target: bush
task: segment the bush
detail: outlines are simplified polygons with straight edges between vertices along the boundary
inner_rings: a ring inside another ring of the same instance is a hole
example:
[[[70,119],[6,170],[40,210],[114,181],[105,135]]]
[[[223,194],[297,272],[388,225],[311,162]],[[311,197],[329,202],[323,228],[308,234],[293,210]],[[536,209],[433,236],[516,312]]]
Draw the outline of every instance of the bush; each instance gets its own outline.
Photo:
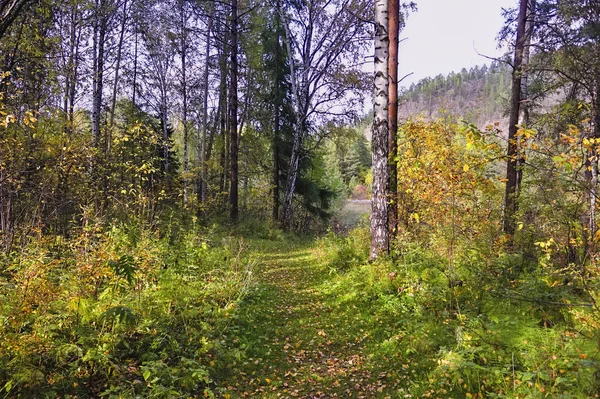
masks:
[[[252,281],[252,263],[247,259],[244,242],[237,239],[218,240],[216,236],[204,235],[198,229],[180,230],[176,239],[143,229],[130,229],[114,226],[109,229],[87,228],[74,238],[46,237],[29,245],[22,254],[4,260],[7,273],[0,282],[0,387],[9,397],[108,396],[116,394],[134,397],[187,397],[202,392],[211,395],[211,382],[226,356],[219,344],[219,333],[229,321]]]

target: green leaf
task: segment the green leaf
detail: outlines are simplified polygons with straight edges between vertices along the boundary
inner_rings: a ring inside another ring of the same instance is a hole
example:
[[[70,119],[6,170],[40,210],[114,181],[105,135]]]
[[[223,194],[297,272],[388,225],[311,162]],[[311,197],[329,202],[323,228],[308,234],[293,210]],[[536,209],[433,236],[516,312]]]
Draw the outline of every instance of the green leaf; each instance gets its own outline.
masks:
[[[101,321],[108,321],[118,323],[122,323],[128,326],[131,326],[135,324],[137,319],[135,315],[131,309],[123,306],[116,306],[106,310],[100,317]]]

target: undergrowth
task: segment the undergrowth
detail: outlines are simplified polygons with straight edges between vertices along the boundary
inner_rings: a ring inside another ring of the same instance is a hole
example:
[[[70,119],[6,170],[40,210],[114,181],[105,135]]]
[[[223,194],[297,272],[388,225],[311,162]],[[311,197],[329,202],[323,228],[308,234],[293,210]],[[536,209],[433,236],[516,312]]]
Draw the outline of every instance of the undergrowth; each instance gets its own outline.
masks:
[[[133,397],[156,398],[202,396],[213,397],[213,381],[227,361],[228,354],[222,350],[221,338],[235,316],[236,308],[252,283],[254,262],[248,255],[246,241],[213,229],[202,229],[192,226],[168,233],[137,227],[111,226],[107,228],[89,224],[71,238],[39,235],[20,251],[6,255],[2,260],[0,282],[0,397],[12,398],[59,397]]]
[[[519,255],[501,253],[494,258],[485,260],[477,250],[457,252],[453,264],[425,246],[403,241],[390,257],[371,263],[367,263],[368,247],[363,238],[368,236],[368,230],[350,232],[347,237],[327,236],[319,242],[318,253],[322,260],[337,277],[327,282],[324,288],[345,309],[364,309],[358,312],[369,327],[368,331],[372,339],[368,349],[373,367],[383,368],[401,382],[395,390],[397,397],[477,398],[490,397],[533,398],[537,397],[576,398],[598,397],[600,393],[598,340],[600,312],[584,286],[592,286],[597,279],[590,269],[586,282],[566,277],[547,265],[545,254],[540,252],[540,261],[526,263]]]

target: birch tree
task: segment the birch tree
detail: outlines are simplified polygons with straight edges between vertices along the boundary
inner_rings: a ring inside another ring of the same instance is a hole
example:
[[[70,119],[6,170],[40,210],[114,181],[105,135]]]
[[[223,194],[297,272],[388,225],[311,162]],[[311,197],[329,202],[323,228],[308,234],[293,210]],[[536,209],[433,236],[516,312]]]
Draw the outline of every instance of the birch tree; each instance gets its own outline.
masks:
[[[368,18],[366,3],[362,0],[309,0],[305,2],[285,4],[280,8],[281,18],[285,33],[284,37],[290,71],[290,79],[295,120],[290,160],[288,165],[280,218],[281,223],[284,228],[290,227],[292,219],[292,206],[304,141],[311,128],[325,121],[347,117],[361,100],[365,81],[360,66],[371,35],[365,22]]]
[[[370,224],[371,235],[370,258],[375,259],[389,251],[388,207],[388,142],[389,138],[388,113],[388,67],[389,47],[388,24],[388,0],[375,0],[375,35],[374,80],[372,142],[372,162],[373,174],[371,223]]]
[[[147,52],[144,56],[145,66],[141,72],[146,90],[142,93],[147,104],[158,114],[161,123],[163,156],[163,170],[166,174],[170,171],[170,162],[171,158],[169,142],[169,126],[170,96],[173,84],[172,72],[174,59],[174,47],[168,36],[168,13],[162,4],[149,5],[144,14],[144,19],[141,23],[140,29]]]

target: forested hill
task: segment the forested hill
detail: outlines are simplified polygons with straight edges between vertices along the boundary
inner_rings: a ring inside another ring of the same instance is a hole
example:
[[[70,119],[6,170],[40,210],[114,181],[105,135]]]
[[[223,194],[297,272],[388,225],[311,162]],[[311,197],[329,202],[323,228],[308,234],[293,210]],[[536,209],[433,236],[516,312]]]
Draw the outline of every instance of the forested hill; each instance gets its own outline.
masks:
[[[417,115],[422,115],[428,118],[434,118],[451,115],[465,119],[481,127],[492,122],[502,121],[506,119],[510,89],[510,66],[494,61],[490,65],[476,66],[468,70],[464,68],[458,73],[452,72],[446,76],[440,75],[433,78],[426,78],[413,85],[400,96],[399,114],[401,119]]]

